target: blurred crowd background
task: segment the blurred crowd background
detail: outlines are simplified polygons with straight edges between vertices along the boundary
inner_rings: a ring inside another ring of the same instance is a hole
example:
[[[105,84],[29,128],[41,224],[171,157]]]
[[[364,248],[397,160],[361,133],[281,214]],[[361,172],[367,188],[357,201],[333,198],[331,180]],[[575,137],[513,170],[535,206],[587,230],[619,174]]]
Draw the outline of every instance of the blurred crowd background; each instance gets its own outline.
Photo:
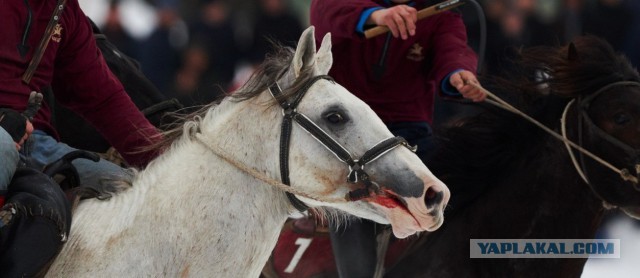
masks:
[[[139,61],[143,72],[168,96],[177,98],[186,105],[206,103],[224,92],[232,91],[244,82],[256,65],[260,63],[270,48],[269,39],[293,46],[301,33],[308,25],[309,0],[79,0],[85,12],[120,50]],[[640,1],[634,0],[477,0],[483,7],[487,20],[487,49],[482,70],[483,74],[491,74],[508,67],[507,58],[512,50],[523,46],[564,44],[580,34],[593,34],[605,38],[618,50],[626,54],[637,66],[640,62],[640,17],[634,16],[640,12]],[[461,10],[467,26],[471,47],[478,48],[479,30],[477,13],[471,5],[464,5]]]
[[[120,50],[138,61],[142,70],[153,83],[166,95],[177,98],[186,106],[205,104],[216,98],[222,93],[231,91],[241,85],[250,75],[254,67],[260,64],[271,45],[270,40],[275,40],[288,45],[294,46],[303,30],[308,26],[307,11],[311,1],[264,0],[80,0],[80,4],[85,12]]]

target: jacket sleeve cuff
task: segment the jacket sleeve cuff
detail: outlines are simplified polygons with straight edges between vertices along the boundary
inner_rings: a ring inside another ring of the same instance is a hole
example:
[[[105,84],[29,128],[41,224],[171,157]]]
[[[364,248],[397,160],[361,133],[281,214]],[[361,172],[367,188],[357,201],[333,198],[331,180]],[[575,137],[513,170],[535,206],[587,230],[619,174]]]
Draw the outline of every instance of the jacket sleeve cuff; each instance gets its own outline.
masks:
[[[377,10],[384,9],[381,7],[373,7],[363,11],[358,22],[356,26],[356,32],[360,34],[364,34],[364,27],[367,20],[372,13]]]
[[[463,69],[457,69],[449,74],[442,80],[440,90],[441,88],[441,93],[446,96],[453,97],[460,97],[462,96],[455,87],[453,87],[450,83],[450,77],[454,74],[458,72],[463,71]]]

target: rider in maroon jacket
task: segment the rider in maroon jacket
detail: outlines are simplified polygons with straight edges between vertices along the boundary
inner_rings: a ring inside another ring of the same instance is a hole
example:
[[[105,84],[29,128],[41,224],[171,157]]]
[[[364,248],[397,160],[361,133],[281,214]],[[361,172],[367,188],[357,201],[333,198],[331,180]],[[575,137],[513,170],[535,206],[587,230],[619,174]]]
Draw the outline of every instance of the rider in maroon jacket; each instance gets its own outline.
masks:
[[[416,9],[406,5],[395,5],[387,9],[390,1],[352,0],[325,0],[312,2],[310,19],[316,30],[316,39],[320,41],[325,34],[331,32],[332,39],[333,67],[329,73],[335,80],[371,106],[385,123],[425,121],[431,123],[433,119],[434,94],[440,92],[450,97],[459,93],[445,81],[449,75],[459,70],[466,70],[469,75],[463,75],[466,80],[477,82],[474,73],[477,67],[477,56],[467,45],[466,29],[458,13],[446,12],[415,22],[407,21],[406,25],[412,25],[412,31],[381,22],[375,23],[371,16],[375,11],[385,12],[394,9],[411,17],[415,17]],[[374,68],[379,64],[386,38],[382,35],[368,40],[362,35],[369,19],[373,25],[390,25],[393,37],[402,37],[390,41],[384,64],[384,72],[377,77]],[[481,97],[482,93],[474,91],[468,98]],[[384,20],[396,21],[395,15],[389,15]],[[470,86],[459,92],[472,91]]]
[[[70,206],[59,186],[50,178],[39,171],[43,165],[53,162],[75,149],[57,140],[57,133],[52,125],[51,108],[46,100],[31,119],[18,113],[26,110],[31,91],[41,92],[50,86],[56,101],[85,118],[113,145],[131,166],[143,167],[156,155],[156,151],[142,149],[160,139],[159,133],[139,111],[124,90],[122,85],[110,71],[96,44],[90,23],[80,8],[77,0],[7,0],[2,2],[0,13],[2,24],[0,28],[0,152],[0,167],[14,167],[10,169],[0,169],[0,181],[4,183],[11,179],[10,184],[0,184],[0,194],[6,193],[6,204],[0,208],[0,276],[15,277],[32,277],[56,254],[68,235],[70,220]],[[102,187],[104,181],[131,178],[131,172],[103,160],[96,162],[77,158],[73,163],[83,185]],[[50,26],[51,34],[46,48],[39,47],[50,21],[54,22]],[[45,50],[41,60],[33,59],[39,48]],[[37,169],[22,167],[15,171],[19,161]],[[53,16],[60,4],[64,4],[60,16]],[[33,78],[23,78],[24,72],[33,72]],[[27,71],[31,63],[37,66],[34,71]]]
[[[448,98],[462,97],[480,102],[487,96],[467,83],[479,84],[476,77],[477,57],[467,44],[466,29],[458,13],[446,12],[417,21],[417,10],[428,6],[427,1],[384,0],[313,0],[311,7],[310,19],[316,30],[316,40],[320,41],[326,33],[331,33],[332,41],[333,65],[329,74],[340,84],[371,106],[394,134],[405,137],[410,143],[418,146],[418,155],[424,162],[431,150],[435,147],[430,126],[433,120],[434,98],[437,93]],[[374,225],[367,221],[354,221],[344,230],[337,232],[332,228],[331,240],[340,277],[373,277],[376,258]],[[391,34],[368,39],[364,38],[364,30],[373,25],[385,25],[391,30]]]
[[[91,26],[78,4],[77,0],[68,0],[40,63],[32,79],[28,84],[22,81],[21,77],[26,70],[43,35],[56,4],[56,0],[9,0],[3,2],[0,14],[2,21],[0,49],[0,107],[11,108],[17,111],[24,111],[31,91],[41,91],[44,87],[52,86],[56,100],[61,104],[79,114],[93,124],[98,130],[123,156],[131,165],[144,166],[153,158],[154,152],[138,152],[140,147],[148,146],[158,133],[132,102],[120,83],[110,71],[95,43]],[[57,138],[57,134],[51,123],[51,112],[48,103],[44,103],[32,121],[35,129]]]

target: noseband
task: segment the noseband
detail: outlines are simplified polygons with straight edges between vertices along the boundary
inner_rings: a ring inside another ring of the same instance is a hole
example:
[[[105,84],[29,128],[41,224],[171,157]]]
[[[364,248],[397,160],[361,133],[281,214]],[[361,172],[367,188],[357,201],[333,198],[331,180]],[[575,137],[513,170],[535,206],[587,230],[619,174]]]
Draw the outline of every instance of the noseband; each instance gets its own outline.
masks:
[[[561,130],[564,138],[566,138],[566,127],[565,120],[567,112],[573,103],[577,100],[579,109],[578,120],[578,145],[582,148],[582,132],[583,128],[582,124],[583,120],[587,125],[590,130],[594,131],[597,136],[620,149],[625,153],[632,157],[634,163],[635,177],[627,168],[619,169],[612,166],[604,164],[606,166],[619,173],[623,180],[632,182],[636,190],[640,191],[640,185],[638,181],[640,178],[640,150],[632,147],[607,133],[595,124],[587,112],[592,101],[599,95],[615,86],[631,86],[640,87],[640,83],[633,81],[619,81],[607,85],[601,88],[594,93],[584,98],[575,99],[569,102],[565,108],[565,112],[563,113]],[[578,173],[585,182],[590,185],[589,181],[586,174],[586,169],[584,163],[584,152],[580,152],[580,163],[579,165],[572,150],[567,146],[571,159]]]
[[[280,171],[282,183],[290,186],[289,173],[289,150],[292,127],[294,121],[327,149],[335,155],[340,161],[348,166],[349,170],[347,181],[352,184],[363,183],[363,187],[349,192],[347,196],[348,200],[358,200],[368,196],[372,192],[378,193],[380,189],[378,185],[369,179],[369,175],[364,171],[364,166],[380,157],[398,146],[404,146],[415,152],[416,148],[410,146],[404,138],[400,137],[393,137],[386,139],[375,145],[364,153],[359,159],[354,159],[350,152],[306,116],[296,110],[299,103],[311,86],[316,82],[323,79],[335,83],[333,79],[327,75],[320,75],[314,77],[307,81],[295,95],[291,103],[283,97],[283,93],[277,82],[270,86],[269,90],[272,95],[279,103],[282,109],[283,119],[281,127],[280,148]],[[293,206],[300,211],[308,210],[308,206],[298,199],[294,194],[287,192],[287,196]]]

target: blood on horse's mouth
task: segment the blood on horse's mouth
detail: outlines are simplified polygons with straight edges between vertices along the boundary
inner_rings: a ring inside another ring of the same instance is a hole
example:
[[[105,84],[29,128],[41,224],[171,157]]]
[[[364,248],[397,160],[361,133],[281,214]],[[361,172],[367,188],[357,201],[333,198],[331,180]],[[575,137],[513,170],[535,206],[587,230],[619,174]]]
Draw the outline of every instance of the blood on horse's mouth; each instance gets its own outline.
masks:
[[[393,192],[387,189],[383,189],[381,194],[376,195],[376,196],[373,201],[374,202],[382,206],[393,209],[398,207],[402,209],[406,212],[410,214],[406,201],[400,198]]]

